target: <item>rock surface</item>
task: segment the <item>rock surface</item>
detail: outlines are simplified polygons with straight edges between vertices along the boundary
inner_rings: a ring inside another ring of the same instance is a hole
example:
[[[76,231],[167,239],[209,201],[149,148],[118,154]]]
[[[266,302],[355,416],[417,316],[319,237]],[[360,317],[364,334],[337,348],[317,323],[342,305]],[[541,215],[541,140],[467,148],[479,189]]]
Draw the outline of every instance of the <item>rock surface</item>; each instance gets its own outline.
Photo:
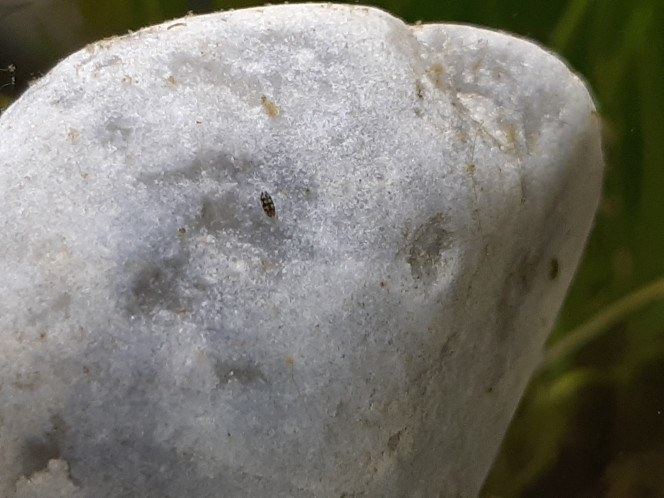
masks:
[[[354,6],[312,4],[268,7],[185,18],[93,44],[61,62],[6,111],[0,119],[0,269],[0,496],[63,496],[228,497],[473,496],[478,492],[574,273],[599,197],[602,164],[597,116],[586,88],[558,59],[532,43],[500,33],[459,25],[408,26],[378,9]]]

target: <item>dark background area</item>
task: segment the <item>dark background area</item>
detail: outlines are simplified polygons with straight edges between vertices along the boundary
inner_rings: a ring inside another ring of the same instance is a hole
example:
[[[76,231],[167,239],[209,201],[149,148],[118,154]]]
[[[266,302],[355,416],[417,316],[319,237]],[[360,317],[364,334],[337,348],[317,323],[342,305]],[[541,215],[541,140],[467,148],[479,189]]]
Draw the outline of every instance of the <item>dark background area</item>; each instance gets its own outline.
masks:
[[[664,308],[661,299],[664,295],[664,98],[664,0],[449,0],[442,2],[398,0],[367,3],[384,8],[408,22],[460,22],[487,26],[532,38],[562,55],[575,70],[586,78],[593,90],[602,119],[606,167],[604,193],[588,247],[538,371],[533,377],[482,493],[486,497],[664,497]],[[31,81],[48,71],[56,62],[89,42],[187,14],[262,5],[258,2],[209,0],[0,0],[0,110],[20,95]]]

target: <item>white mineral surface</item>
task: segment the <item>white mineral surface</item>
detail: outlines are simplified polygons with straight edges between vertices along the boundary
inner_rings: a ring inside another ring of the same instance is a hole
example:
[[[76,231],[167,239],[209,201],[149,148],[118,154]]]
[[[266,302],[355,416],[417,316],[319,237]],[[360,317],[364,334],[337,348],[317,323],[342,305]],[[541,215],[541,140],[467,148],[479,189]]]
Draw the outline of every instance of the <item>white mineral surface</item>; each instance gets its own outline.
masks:
[[[602,164],[597,116],[586,87],[559,59],[528,41],[474,27],[442,24],[410,26],[377,9],[356,6],[312,4],[259,8],[184,18],[91,45],[67,58],[34,85],[0,117],[0,496],[163,497],[444,497],[477,495],[572,278],[598,202]]]

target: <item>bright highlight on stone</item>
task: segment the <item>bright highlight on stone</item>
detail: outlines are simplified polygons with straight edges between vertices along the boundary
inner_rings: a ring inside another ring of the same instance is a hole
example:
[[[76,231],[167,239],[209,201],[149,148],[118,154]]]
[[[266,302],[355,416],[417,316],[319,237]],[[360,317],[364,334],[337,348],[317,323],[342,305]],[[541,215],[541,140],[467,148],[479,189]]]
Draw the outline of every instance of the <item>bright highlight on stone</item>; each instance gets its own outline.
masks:
[[[358,6],[312,4],[266,7],[178,19],[122,37],[100,41],[67,58],[26,92],[0,119],[0,269],[0,496],[55,496],[230,497],[473,496],[478,492],[554,320],[578,262],[599,197],[602,165],[597,115],[585,85],[554,56],[528,41],[466,25],[408,25],[379,10]]]

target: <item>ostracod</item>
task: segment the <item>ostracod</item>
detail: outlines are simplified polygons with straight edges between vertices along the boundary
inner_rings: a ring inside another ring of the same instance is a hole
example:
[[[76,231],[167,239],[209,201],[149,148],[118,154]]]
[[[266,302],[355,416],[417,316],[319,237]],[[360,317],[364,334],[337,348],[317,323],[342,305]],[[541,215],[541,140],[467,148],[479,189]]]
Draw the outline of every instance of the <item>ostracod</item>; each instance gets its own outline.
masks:
[[[274,218],[276,215],[275,205],[271,196],[267,191],[262,191],[260,197],[262,207],[266,215],[271,218]]]

